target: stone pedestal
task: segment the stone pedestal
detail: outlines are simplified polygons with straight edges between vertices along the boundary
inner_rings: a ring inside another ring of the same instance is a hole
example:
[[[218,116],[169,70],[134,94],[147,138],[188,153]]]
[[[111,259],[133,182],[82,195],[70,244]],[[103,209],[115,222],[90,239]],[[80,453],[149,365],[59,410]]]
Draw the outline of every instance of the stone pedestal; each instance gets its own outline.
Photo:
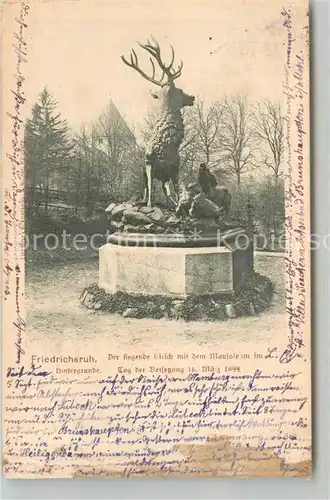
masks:
[[[234,291],[235,261],[234,252],[225,247],[194,248],[140,247],[123,246],[107,243],[99,249],[99,286],[111,294],[120,291],[134,294],[151,295],[162,295],[179,298],[184,298],[190,295],[201,295],[230,294]],[[243,264],[240,268],[240,274],[245,272]]]

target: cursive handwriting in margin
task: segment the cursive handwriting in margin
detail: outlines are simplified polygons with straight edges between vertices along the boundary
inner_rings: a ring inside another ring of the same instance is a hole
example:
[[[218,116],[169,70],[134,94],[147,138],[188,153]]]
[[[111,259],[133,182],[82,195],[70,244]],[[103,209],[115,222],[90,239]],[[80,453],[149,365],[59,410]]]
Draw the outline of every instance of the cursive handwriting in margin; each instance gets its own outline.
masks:
[[[15,298],[15,316],[12,323],[15,333],[16,364],[21,364],[21,357],[25,353],[23,347],[23,337],[26,327],[20,306],[24,285],[24,272],[22,268],[22,263],[24,259],[24,156],[22,107],[26,100],[24,89],[24,66],[27,62],[27,43],[26,38],[27,18],[30,6],[21,2],[19,13],[14,20],[14,27],[12,47],[14,48],[15,60],[14,83],[10,91],[12,98],[12,108],[6,113],[10,120],[11,134],[10,148],[5,157],[10,163],[11,185],[4,192],[4,242],[3,246],[4,254],[3,268],[4,282],[4,299],[13,294]],[[13,282],[14,290],[10,289]]]
[[[304,344],[304,336],[303,331],[306,324],[307,304],[306,276],[307,272],[306,261],[306,242],[307,232],[305,220],[305,189],[304,164],[307,159],[305,151],[306,147],[305,112],[305,98],[308,92],[304,87],[305,65],[305,57],[302,49],[296,54],[293,33],[293,19],[290,7],[282,9],[283,25],[286,31],[285,56],[285,69],[284,92],[286,103],[285,130],[286,166],[285,199],[285,209],[286,255],[285,259],[286,267],[286,283],[285,294],[289,333],[289,341],[287,346],[279,357],[280,363],[290,363],[293,359],[304,356],[300,351]]]

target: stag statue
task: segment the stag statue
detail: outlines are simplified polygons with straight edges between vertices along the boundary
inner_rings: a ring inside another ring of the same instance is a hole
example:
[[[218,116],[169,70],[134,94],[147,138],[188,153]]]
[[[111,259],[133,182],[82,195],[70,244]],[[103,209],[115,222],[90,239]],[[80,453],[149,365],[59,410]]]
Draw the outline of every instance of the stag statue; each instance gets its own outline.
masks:
[[[183,61],[174,70],[175,52],[171,45],[172,58],[169,64],[164,64],[158,42],[151,36],[151,41],[147,40],[146,44],[138,44],[151,55],[150,60],[152,68],[152,73],[149,77],[139,66],[138,57],[134,49],[132,49],[129,62],[125,57],[121,56],[124,63],[138,72],[146,80],[160,87],[160,91],[151,95],[160,102],[160,116],[156,124],[155,129],[146,147],[145,168],[144,174],[145,184],[144,199],[149,207],[151,206],[152,190],[152,180],[156,179],[162,182],[162,188],[167,200],[175,204],[171,191],[171,182],[177,201],[178,199],[178,191],[180,156],[178,151],[184,137],[184,127],[181,109],[186,106],[193,106],[195,97],[186,94],[180,89],[175,86],[174,82],[181,74],[183,66]],[[161,78],[156,78],[156,70],[155,61],[162,72]]]

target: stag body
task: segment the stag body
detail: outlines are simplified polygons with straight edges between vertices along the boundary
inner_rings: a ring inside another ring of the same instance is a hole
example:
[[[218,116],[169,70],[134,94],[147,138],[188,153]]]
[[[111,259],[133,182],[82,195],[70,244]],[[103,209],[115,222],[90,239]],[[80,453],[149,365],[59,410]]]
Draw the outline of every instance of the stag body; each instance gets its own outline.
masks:
[[[150,60],[152,65],[153,72],[152,76],[148,76],[139,68],[137,55],[133,49],[132,51],[130,63],[122,56],[122,60],[129,66],[136,70],[147,80],[161,87],[158,93],[152,93],[152,97],[159,100],[160,110],[160,116],[156,124],[154,133],[152,135],[146,149],[146,158],[144,178],[145,178],[145,200],[148,206],[151,206],[152,186],[152,180],[156,179],[162,182],[163,191],[168,199],[175,203],[171,194],[171,182],[177,198],[178,196],[178,188],[180,157],[178,151],[184,137],[184,127],[181,109],[185,106],[192,106],[194,103],[194,97],[186,94],[180,89],[175,87],[174,80],[180,76],[182,71],[183,63],[180,64],[177,70],[173,70],[173,65],[175,56],[173,47],[171,47],[172,51],[172,59],[169,65],[165,65],[161,58],[160,47],[154,39],[152,45],[149,41],[144,45],[139,45],[151,54]],[[156,80],[155,75],[156,71],[153,59],[155,59],[162,71],[162,75],[160,79]],[[165,77],[167,77],[167,81],[163,82]]]

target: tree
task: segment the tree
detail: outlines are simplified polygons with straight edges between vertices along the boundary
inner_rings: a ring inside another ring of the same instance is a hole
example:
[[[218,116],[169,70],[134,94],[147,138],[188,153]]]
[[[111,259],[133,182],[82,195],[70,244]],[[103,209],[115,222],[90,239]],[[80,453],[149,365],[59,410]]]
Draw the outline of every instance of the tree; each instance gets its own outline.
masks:
[[[179,148],[180,160],[180,182],[186,183],[187,181],[192,182],[192,177],[196,168],[196,166],[199,160],[199,156],[197,140],[197,134],[196,125],[194,117],[194,108],[183,108],[181,112],[182,114],[184,126],[184,138]]]
[[[48,208],[49,198],[49,191],[52,185],[58,188],[62,181],[63,174],[67,165],[72,147],[69,137],[69,131],[66,120],[62,119],[60,113],[56,112],[57,103],[49,92],[46,86],[40,94],[37,102],[32,109],[32,116],[27,120],[25,128],[25,138],[24,142],[25,150],[25,164],[26,168],[25,173],[26,185],[32,193],[32,197],[27,202],[31,205],[34,201],[35,188],[39,186],[43,195],[46,212]]]
[[[85,124],[82,123],[80,133],[76,135],[76,145],[75,149],[76,167],[72,173],[73,184],[76,193],[75,200],[76,205],[83,203],[86,209],[87,215],[88,216],[92,215],[93,207],[94,192],[99,196],[100,186],[100,162],[100,150],[97,149],[98,139],[96,128],[93,125],[90,133],[88,133]]]
[[[142,190],[141,182],[143,179],[142,175],[141,150],[136,143],[134,135],[122,117],[114,104],[110,102],[97,121],[86,125],[82,123],[80,131],[75,137],[74,162],[71,178],[71,188],[75,193],[75,205],[80,204],[85,208],[88,216],[92,215],[95,208],[100,208],[100,204],[108,203],[112,201],[122,201]]]
[[[285,203],[284,183],[281,177],[279,179],[277,189],[277,194],[274,207],[274,187],[272,175],[267,174],[255,184],[255,197],[254,206],[256,219],[257,219],[262,230],[267,238],[268,245],[273,243],[276,245],[278,236],[284,230],[285,210],[284,201]],[[274,237],[274,241],[272,241],[272,237]]]
[[[135,190],[138,170],[139,177],[142,175],[139,164],[134,162],[139,156],[138,146],[134,135],[112,101],[110,101],[108,106],[99,118],[96,124],[96,133],[98,137],[99,148],[105,153],[107,160],[106,178],[108,189],[112,196],[119,197],[125,200],[128,195],[132,195]]]
[[[284,153],[284,119],[281,112],[280,102],[275,102],[266,101],[257,105],[254,117],[254,122],[256,135],[259,140],[261,155],[263,164],[266,165],[272,174],[273,182],[273,187],[271,195],[271,215],[273,230],[276,238],[277,226],[277,209],[279,193],[279,185],[280,171]]]
[[[222,104],[216,101],[207,106],[204,100],[198,99],[195,103],[192,115],[192,117],[196,133],[196,140],[197,150],[200,156],[200,160],[207,163],[209,167],[218,163],[219,157],[220,138],[219,133],[223,108]]]
[[[251,122],[252,118],[249,102],[244,98],[236,98],[231,102],[226,99],[224,103],[223,116],[220,133],[221,140],[222,160],[225,164],[227,170],[236,177],[237,185],[240,189],[242,175],[254,168],[255,164],[254,159],[255,139]]]

